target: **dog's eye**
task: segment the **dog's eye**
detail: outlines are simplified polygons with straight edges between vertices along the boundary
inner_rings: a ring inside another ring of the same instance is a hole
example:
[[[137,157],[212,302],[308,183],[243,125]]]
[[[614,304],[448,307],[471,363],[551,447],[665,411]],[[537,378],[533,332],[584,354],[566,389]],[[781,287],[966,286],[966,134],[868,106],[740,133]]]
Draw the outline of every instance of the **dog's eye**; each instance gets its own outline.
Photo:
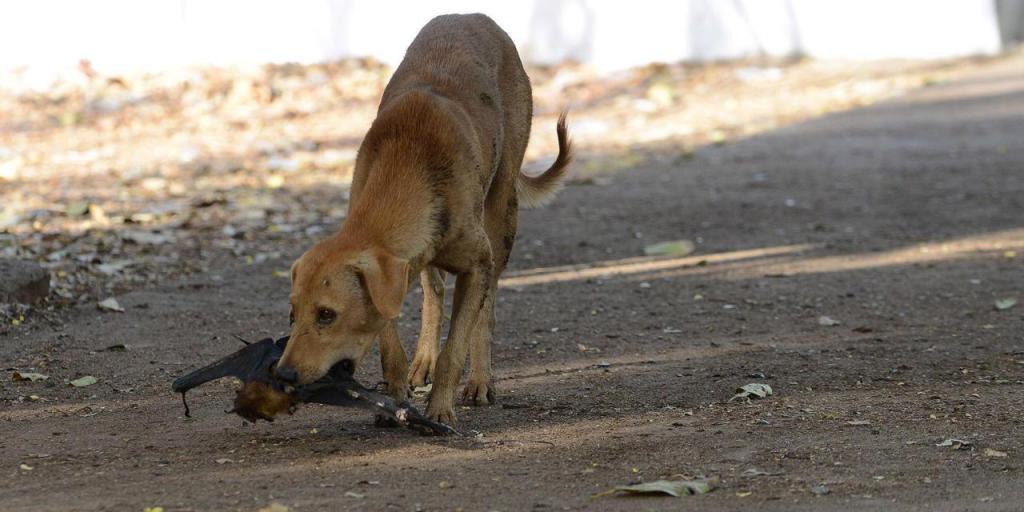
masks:
[[[317,309],[317,322],[321,325],[327,325],[331,323],[335,320],[336,316],[335,311],[328,308],[321,307]]]

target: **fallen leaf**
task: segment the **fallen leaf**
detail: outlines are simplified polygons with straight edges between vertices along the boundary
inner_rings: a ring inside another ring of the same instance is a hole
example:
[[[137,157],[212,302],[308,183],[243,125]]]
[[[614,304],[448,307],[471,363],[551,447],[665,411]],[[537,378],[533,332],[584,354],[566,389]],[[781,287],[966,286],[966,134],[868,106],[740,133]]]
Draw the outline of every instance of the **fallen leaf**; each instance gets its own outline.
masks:
[[[235,462],[232,459],[228,458],[219,458],[214,461],[218,464],[224,464],[231,463]]]
[[[147,231],[137,230],[132,230],[121,233],[121,238],[126,241],[141,245],[162,245],[174,241],[174,238],[170,235]]]
[[[781,472],[769,472],[761,470],[757,468],[748,468],[741,473],[741,476],[745,478],[752,478],[762,476],[778,476],[784,474]]]
[[[117,300],[113,298],[109,298],[101,301],[96,304],[98,308],[103,311],[116,312],[123,312],[126,310],[122,307],[121,307]]]
[[[1007,452],[997,450],[990,448],[986,448],[983,453],[986,457],[999,458],[1004,458],[1008,456]]]
[[[823,315],[818,317],[817,321],[819,325],[824,326],[837,326],[842,323],[829,317]]]
[[[971,449],[972,443],[969,441],[954,438],[950,438],[943,441],[934,446],[941,447],[950,447],[956,450],[967,450]]]
[[[343,496],[357,499],[361,499],[365,498],[365,495],[351,491],[347,491]]]
[[[144,507],[143,512],[164,512],[164,508],[159,506],[155,507]]]
[[[90,204],[88,201],[75,201],[65,205],[64,214],[69,217],[74,217],[83,216],[89,212]]]
[[[19,466],[21,470],[26,471],[32,471],[34,468],[31,466],[23,463]]]
[[[113,275],[129,267],[135,263],[133,260],[117,260],[106,263],[103,263],[96,266],[97,271],[105,275]]]
[[[290,508],[284,505],[277,502],[272,502],[269,506],[258,509],[258,512],[290,512]]]
[[[684,495],[706,494],[714,489],[710,481],[706,480],[680,480],[676,481],[661,480],[632,485],[618,486],[612,489],[593,495],[594,498],[612,495],[621,492],[629,494],[662,494],[677,497]]]
[[[1005,310],[1009,309],[1013,307],[1017,304],[1017,300],[1013,298],[1005,298],[999,299],[994,301],[994,306],[996,310]]]
[[[71,381],[70,384],[75,387],[85,387],[90,386],[98,382],[97,378],[93,376],[84,376],[82,377]]]
[[[751,383],[737,388],[736,393],[733,397],[729,399],[730,402],[736,400],[741,399],[764,398],[773,394],[773,390],[769,385],[761,383]]]
[[[854,420],[850,421],[847,421],[846,424],[852,426],[867,426],[871,425],[871,422],[867,420]]]
[[[20,372],[16,371],[12,373],[12,381],[18,382],[21,381],[32,381],[30,382],[40,381],[48,379],[48,376],[40,373],[26,372]]]
[[[817,485],[810,488],[811,492],[816,496],[824,496],[829,494],[830,490],[827,486],[823,485]]]
[[[693,252],[696,248],[694,242],[687,240],[679,240],[675,241],[663,242],[644,247],[644,254],[650,256],[685,256]]]

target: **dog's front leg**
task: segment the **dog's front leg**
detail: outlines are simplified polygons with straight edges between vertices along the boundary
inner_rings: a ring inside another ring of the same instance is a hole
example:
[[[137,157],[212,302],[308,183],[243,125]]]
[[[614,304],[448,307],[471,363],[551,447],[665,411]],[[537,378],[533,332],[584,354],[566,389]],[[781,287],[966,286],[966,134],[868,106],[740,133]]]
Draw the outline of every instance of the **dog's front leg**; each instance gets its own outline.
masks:
[[[488,255],[485,263],[480,263],[469,271],[457,276],[453,304],[452,322],[447,342],[439,357],[436,368],[436,374],[427,409],[428,417],[455,426],[454,399],[455,392],[461,378],[470,343],[470,338],[480,317],[488,292],[493,266]]]
[[[421,271],[421,286],[423,294],[421,328],[409,376],[410,384],[414,386],[424,386],[428,380],[433,378],[440,349],[440,334],[443,317],[445,274],[442,270],[428,266]]]
[[[408,363],[406,355],[399,338],[397,328],[397,320],[389,320],[379,335],[380,351],[383,377],[387,383],[387,393],[400,403],[407,400],[409,396],[408,371]]]

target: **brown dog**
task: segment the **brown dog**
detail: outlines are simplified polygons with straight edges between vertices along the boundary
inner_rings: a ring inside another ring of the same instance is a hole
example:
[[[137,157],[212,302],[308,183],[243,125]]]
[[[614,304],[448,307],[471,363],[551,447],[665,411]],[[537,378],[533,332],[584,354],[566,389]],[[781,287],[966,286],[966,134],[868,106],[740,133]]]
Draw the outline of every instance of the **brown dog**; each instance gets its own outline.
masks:
[[[420,31],[385,90],[377,115],[358,151],[347,216],[339,232],[308,250],[291,267],[292,336],[275,374],[283,381],[301,385],[319,379],[337,362],[355,369],[378,336],[384,374],[391,396],[406,399],[409,380],[421,385],[429,375],[434,383],[426,414],[435,419],[455,424],[454,395],[468,352],[472,358],[464,399],[481,406],[494,400],[490,363],[497,281],[507,262],[516,235],[518,206],[536,206],[550,199],[560,189],[572,154],[563,115],[557,126],[559,154],[552,166],[540,176],[528,177],[519,172],[531,129],[532,91],[512,39],[487,16],[476,14],[437,16]],[[408,288],[419,273],[424,292],[422,332],[410,377],[406,355],[397,336],[396,321]],[[439,329],[442,316],[444,279],[439,269],[457,276],[449,339],[439,353]]]

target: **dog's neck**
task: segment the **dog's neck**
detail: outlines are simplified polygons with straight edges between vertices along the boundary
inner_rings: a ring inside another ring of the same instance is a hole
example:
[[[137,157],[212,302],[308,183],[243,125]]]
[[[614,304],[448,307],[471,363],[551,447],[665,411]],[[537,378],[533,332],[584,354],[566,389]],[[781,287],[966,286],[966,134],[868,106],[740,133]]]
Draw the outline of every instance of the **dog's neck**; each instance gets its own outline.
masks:
[[[454,136],[450,121],[436,103],[437,99],[427,92],[416,90],[397,96],[378,115],[361,145],[356,163],[357,173],[363,179],[353,183],[353,195],[347,217],[337,236],[351,244],[381,247],[402,258],[411,260],[429,254],[438,232],[437,213],[443,200],[437,193],[438,169],[453,166]]]

